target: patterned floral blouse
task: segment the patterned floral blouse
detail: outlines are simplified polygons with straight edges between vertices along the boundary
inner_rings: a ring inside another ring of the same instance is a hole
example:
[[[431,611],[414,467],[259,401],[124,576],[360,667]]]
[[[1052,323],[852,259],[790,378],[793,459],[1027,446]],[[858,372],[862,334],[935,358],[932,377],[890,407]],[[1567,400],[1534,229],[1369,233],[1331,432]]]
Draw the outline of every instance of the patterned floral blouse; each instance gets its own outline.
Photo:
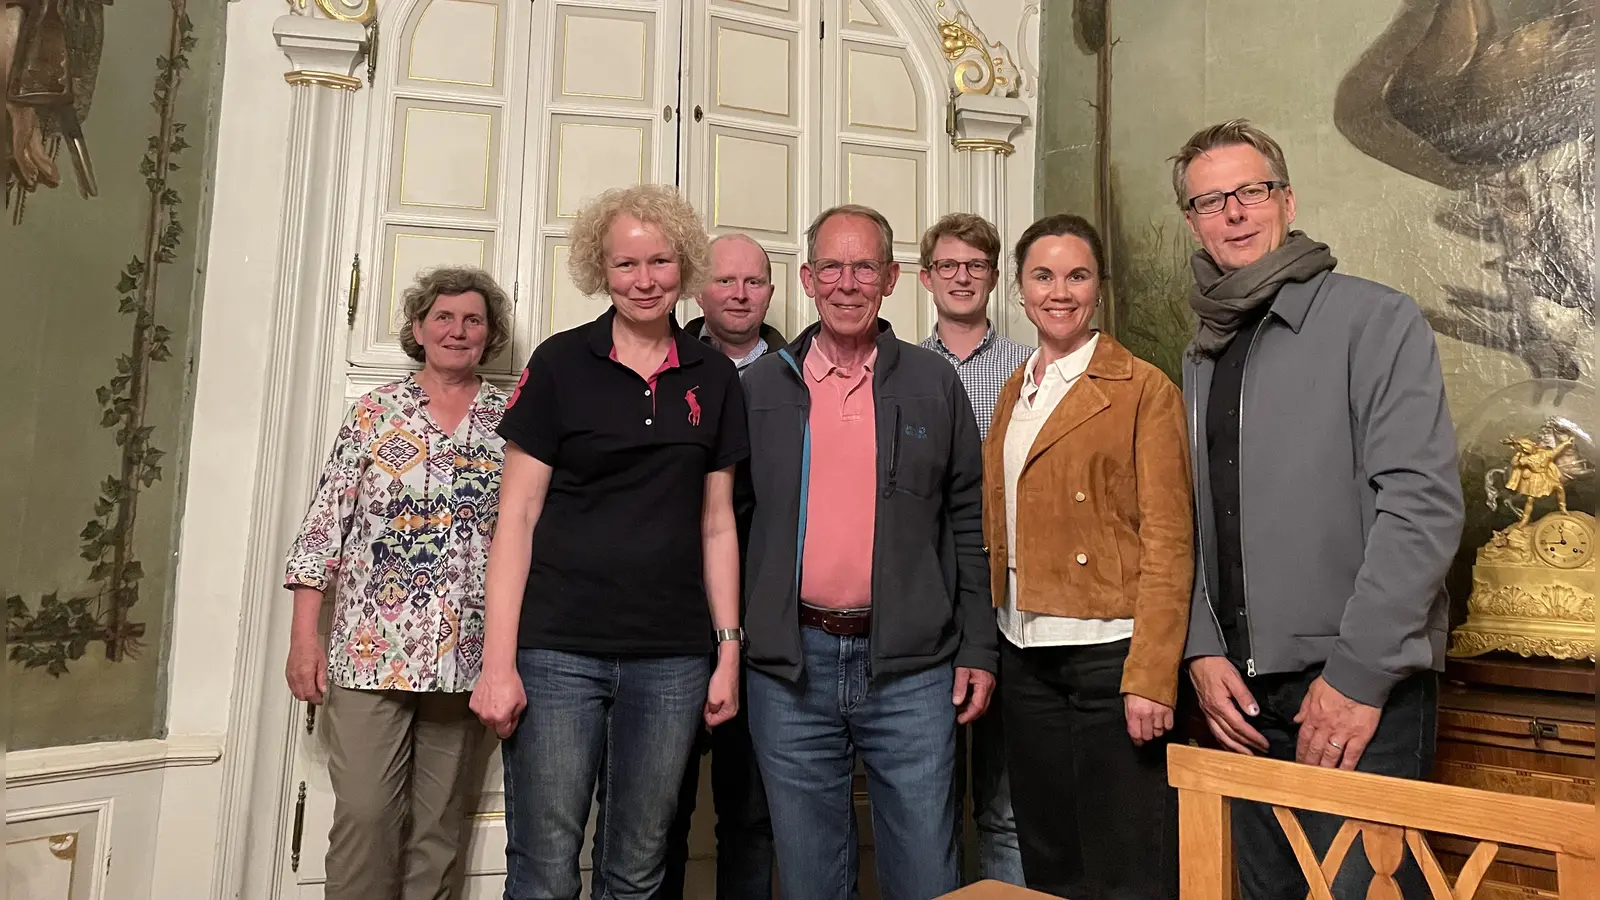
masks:
[[[330,683],[349,689],[393,689],[423,692],[471,691],[481,670],[485,568],[496,521],[504,440],[495,433],[506,408],[506,395],[486,381],[453,434],[446,434],[427,412],[427,396],[413,376],[364,394],[353,406],[339,434],[287,563],[286,587],[304,586],[334,593],[334,613],[329,643]]]

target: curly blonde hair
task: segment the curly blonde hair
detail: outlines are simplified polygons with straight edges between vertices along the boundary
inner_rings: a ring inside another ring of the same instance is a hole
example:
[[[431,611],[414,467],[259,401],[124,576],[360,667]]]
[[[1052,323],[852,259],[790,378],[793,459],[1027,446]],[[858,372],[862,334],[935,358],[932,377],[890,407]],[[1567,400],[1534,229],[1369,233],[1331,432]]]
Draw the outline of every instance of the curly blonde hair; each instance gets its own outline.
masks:
[[[471,292],[479,294],[485,301],[488,334],[480,364],[487,362],[507,346],[511,339],[510,303],[504,291],[486,271],[472,267],[439,267],[419,273],[415,283],[404,292],[402,298],[403,327],[399,329],[400,347],[408,356],[418,362],[425,362],[425,352],[415,339],[412,324],[426,317],[439,297],[459,295]]]
[[[677,254],[680,271],[679,293],[682,297],[696,296],[705,284],[710,266],[709,241],[699,216],[690,203],[671,185],[641,184],[635,186],[608,190],[585,206],[578,215],[571,232],[572,247],[568,265],[570,277],[577,288],[586,295],[598,295],[607,289],[606,241],[610,228],[618,217],[626,215],[657,228]]]

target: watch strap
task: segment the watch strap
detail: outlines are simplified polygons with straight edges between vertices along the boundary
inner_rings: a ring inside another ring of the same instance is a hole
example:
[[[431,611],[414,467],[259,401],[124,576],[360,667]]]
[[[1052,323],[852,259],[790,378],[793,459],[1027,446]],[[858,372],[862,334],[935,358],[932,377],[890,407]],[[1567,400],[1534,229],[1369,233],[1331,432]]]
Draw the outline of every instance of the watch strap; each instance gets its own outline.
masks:
[[[716,639],[719,643],[729,641],[737,641],[742,644],[745,638],[744,629],[740,627],[738,628],[729,628],[717,629],[716,634]]]

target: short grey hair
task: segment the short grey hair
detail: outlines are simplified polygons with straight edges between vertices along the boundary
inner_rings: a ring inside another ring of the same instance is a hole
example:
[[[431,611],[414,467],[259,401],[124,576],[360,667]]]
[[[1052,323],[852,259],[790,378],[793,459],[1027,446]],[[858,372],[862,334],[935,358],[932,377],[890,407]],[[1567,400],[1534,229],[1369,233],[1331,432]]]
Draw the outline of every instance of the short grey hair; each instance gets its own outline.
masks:
[[[826,209],[816,217],[806,231],[807,245],[807,263],[816,262],[816,244],[821,228],[830,220],[838,217],[853,216],[867,219],[877,226],[881,243],[881,261],[890,263],[893,259],[894,242],[892,228],[885,216],[873,208],[858,204],[843,204]]]
[[[1198,130],[1173,157],[1168,158],[1173,162],[1172,183],[1179,207],[1187,210],[1186,171],[1193,160],[1215,148],[1237,145],[1245,145],[1254,148],[1266,158],[1274,179],[1288,184],[1290,180],[1284,155],[1280,146],[1273,138],[1244,118],[1236,118]]]
[[[439,267],[421,272],[412,286],[406,289],[402,297],[404,325],[400,330],[400,346],[407,356],[418,362],[425,362],[425,350],[417,343],[411,325],[427,316],[439,297],[476,293],[484,299],[489,334],[479,364],[486,362],[504,349],[511,341],[510,304],[506,294],[490,274],[476,267]]]

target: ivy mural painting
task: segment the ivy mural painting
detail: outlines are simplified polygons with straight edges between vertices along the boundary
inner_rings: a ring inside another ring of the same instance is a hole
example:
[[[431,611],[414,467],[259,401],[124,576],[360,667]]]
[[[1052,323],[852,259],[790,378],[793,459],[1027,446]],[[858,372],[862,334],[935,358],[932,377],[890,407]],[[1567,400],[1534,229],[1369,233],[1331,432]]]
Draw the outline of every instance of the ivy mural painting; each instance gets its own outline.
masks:
[[[10,748],[151,735],[159,730],[159,687],[180,484],[172,459],[187,437],[189,333],[197,290],[195,249],[202,175],[189,134],[206,134],[220,14],[207,7],[197,24],[185,1],[119,6],[107,0],[1,0],[0,67],[8,223],[0,224],[0,269],[8,306],[25,299],[40,324],[15,336],[10,351],[28,399],[20,460],[3,486],[14,515],[0,527],[7,549],[0,576],[7,603],[7,639],[12,695]]]

